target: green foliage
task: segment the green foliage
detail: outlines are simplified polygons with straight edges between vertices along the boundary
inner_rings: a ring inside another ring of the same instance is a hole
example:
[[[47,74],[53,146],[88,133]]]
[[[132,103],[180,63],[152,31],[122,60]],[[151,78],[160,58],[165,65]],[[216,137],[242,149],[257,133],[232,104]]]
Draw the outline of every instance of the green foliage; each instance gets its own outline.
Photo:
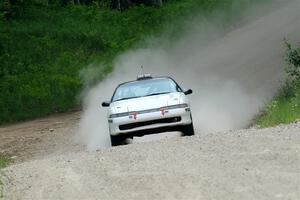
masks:
[[[0,52],[0,124],[42,116],[56,112],[63,112],[80,105],[76,98],[83,86],[83,82],[80,77],[79,72],[91,64],[95,65],[97,74],[85,84],[90,85],[94,84],[112,71],[112,61],[114,57],[133,46],[136,42],[151,36],[157,36],[168,28],[170,38],[175,38],[180,31],[180,18],[195,13],[200,13],[204,16],[208,17],[218,10],[223,10],[226,14],[221,24],[225,26],[237,17],[247,5],[258,0],[246,0],[242,2],[238,0],[186,0],[182,1],[170,0],[159,9],[154,7],[137,6],[122,12],[110,10],[104,1],[96,1],[88,6],[76,6],[72,4],[62,7],[58,0],[48,1],[39,0],[25,1],[23,6],[14,6],[7,4],[8,0],[3,0],[0,5]]]
[[[286,60],[287,61],[289,65],[286,71],[288,71],[287,72],[289,76],[292,80],[292,81],[296,80],[300,80],[300,47],[297,49],[292,49],[291,43],[290,45],[286,40],[286,45],[288,49],[287,51],[287,55]]]
[[[9,163],[11,160],[8,156],[0,153],[0,171],[2,167],[3,168],[7,167]],[[0,199],[4,197],[4,185],[1,179],[1,173],[0,175]]]
[[[282,123],[287,124],[295,121],[296,120],[300,119],[300,70],[300,45],[298,49],[293,49],[291,45],[286,42],[287,48],[287,54],[286,59],[288,66],[286,70],[289,78],[286,84],[280,91],[278,95],[267,107],[266,111],[257,121],[258,125],[262,127],[274,126]]]
[[[9,164],[10,160],[11,159],[7,156],[2,154],[0,154],[0,169],[5,167]]]

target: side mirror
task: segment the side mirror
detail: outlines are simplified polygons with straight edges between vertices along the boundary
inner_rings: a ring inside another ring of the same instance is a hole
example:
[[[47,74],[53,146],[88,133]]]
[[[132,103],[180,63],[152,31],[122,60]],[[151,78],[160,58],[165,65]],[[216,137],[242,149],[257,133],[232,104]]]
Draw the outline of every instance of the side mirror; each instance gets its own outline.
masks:
[[[185,93],[183,94],[188,95],[193,93],[192,89],[189,89],[183,92]]]
[[[109,107],[110,103],[111,102],[102,102],[102,107]]]

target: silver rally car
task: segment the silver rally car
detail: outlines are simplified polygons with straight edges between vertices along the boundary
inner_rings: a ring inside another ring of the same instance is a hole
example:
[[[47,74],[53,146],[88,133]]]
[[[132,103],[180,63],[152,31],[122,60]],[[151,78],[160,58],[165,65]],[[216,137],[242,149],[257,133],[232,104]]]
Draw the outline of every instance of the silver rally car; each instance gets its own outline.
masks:
[[[191,89],[184,91],[171,77],[152,77],[149,75],[142,75],[137,78],[137,80],[123,83],[116,88],[110,102],[102,102],[102,107],[108,107],[108,121],[112,147],[115,146],[124,144],[127,138],[132,138],[135,136],[142,136],[161,132],[176,131],[182,132],[182,136],[189,136],[194,135],[194,131],[191,111],[187,95],[193,93]]]

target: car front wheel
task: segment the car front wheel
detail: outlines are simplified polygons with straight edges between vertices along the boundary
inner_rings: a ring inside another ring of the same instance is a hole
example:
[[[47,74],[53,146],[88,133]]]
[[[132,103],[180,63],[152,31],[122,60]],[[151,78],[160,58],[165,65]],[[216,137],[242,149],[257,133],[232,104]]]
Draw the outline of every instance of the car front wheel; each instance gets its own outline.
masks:
[[[117,146],[125,144],[125,142],[126,138],[121,135],[118,135],[114,136],[110,135],[111,141],[111,145],[113,146]]]
[[[193,123],[191,123],[191,124],[183,126],[182,129],[182,136],[191,136],[195,134],[194,131]]]

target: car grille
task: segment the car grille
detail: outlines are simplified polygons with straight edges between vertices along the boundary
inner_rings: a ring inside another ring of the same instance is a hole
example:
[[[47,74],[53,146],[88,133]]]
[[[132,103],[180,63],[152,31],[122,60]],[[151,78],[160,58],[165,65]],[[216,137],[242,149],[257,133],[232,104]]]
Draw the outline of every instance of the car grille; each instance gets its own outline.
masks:
[[[132,123],[123,125],[120,125],[119,128],[121,130],[128,130],[140,127],[156,124],[160,124],[169,123],[179,122],[181,121],[181,117],[171,117],[173,118],[168,118],[153,120],[141,122]]]

